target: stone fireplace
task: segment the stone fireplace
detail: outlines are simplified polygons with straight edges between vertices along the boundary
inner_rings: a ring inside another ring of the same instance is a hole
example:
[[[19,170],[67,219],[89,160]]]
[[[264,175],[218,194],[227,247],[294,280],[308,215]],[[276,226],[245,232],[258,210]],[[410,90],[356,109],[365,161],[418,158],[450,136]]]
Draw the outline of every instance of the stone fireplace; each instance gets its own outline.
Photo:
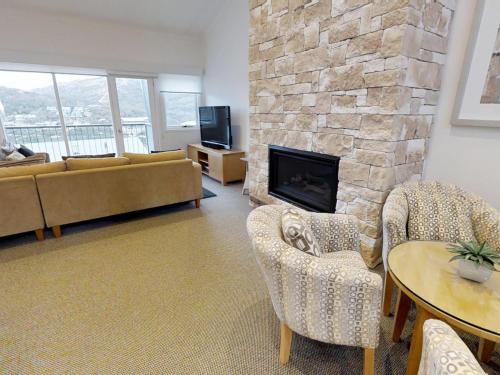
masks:
[[[363,258],[371,267],[380,262],[382,229],[381,212],[385,199],[394,186],[410,180],[420,180],[434,114],[439,97],[441,71],[446,55],[448,33],[455,4],[455,0],[250,0],[249,68],[250,90],[250,144],[249,157],[250,197],[255,201],[267,203],[285,202],[268,192],[269,174],[268,145],[276,145],[340,157],[336,212],[356,215],[360,220]]]

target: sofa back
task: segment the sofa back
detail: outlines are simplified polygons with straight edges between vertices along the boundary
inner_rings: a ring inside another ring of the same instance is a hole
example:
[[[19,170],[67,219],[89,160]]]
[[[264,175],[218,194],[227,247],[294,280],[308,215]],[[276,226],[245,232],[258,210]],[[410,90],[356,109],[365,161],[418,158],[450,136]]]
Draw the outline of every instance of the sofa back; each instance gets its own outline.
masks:
[[[82,221],[176,203],[202,198],[201,177],[201,168],[195,163],[188,159],[171,161],[110,167],[104,168],[69,171],[36,176],[36,181],[46,223],[49,227]]]
[[[44,220],[34,177],[32,176],[21,176],[19,177],[8,177],[0,179],[0,237],[40,229],[44,227]]]

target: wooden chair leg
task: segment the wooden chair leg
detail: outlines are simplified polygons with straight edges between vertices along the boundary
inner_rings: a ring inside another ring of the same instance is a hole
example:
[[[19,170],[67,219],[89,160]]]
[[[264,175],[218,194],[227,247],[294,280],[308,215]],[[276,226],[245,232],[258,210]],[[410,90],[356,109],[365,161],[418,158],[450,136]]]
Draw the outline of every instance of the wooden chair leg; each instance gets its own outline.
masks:
[[[282,323],[281,322],[280,337],[280,357],[279,359],[281,364],[283,365],[287,363],[289,359],[291,347],[293,332],[286,324]]]
[[[364,348],[364,354],[363,371],[363,375],[374,375],[375,373],[375,349],[368,348]]]
[[[480,338],[478,352],[478,359],[482,362],[486,363],[490,361],[492,353],[493,353],[495,346],[495,342]]]
[[[394,286],[394,282],[392,278],[388,272],[386,272],[385,277],[384,289],[383,304],[383,315],[385,316],[389,316],[390,314],[390,310]]]
[[[43,241],[45,239],[44,230],[45,229],[36,229],[35,232],[36,239],[39,241]]]
[[[402,332],[404,328],[411,305],[411,301],[409,297],[399,289],[398,294],[393,329],[392,340],[395,342],[399,342],[401,337]]]
[[[423,342],[423,325],[426,320],[434,318],[432,314],[419,306],[417,306],[417,313],[414,327],[412,335],[411,345],[409,351],[406,375],[417,375],[419,368],[421,357],[422,348]]]
[[[195,206],[196,208],[200,208],[200,205],[201,199],[195,199]]]
[[[55,238],[58,238],[62,236],[62,233],[61,228],[58,224],[57,226],[54,226],[50,229],[52,229],[52,232]]]

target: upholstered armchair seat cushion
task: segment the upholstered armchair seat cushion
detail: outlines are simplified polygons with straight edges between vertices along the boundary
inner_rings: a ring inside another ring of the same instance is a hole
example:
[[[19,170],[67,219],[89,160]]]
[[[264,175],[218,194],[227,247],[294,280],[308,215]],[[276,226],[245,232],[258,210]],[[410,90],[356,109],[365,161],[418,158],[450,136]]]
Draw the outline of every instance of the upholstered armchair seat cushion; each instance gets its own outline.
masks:
[[[345,251],[340,251],[321,254],[321,258],[329,259],[336,264],[340,264],[351,267],[356,268],[363,269],[367,270],[368,268],[362,257],[359,253],[354,251],[344,250]]]
[[[424,333],[422,355],[418,375],[445,375],[449,374],[458,375],[487,375],[481,368],[474,356],[452,328],[442,321],[430,319],[425,322],[423,328]]]

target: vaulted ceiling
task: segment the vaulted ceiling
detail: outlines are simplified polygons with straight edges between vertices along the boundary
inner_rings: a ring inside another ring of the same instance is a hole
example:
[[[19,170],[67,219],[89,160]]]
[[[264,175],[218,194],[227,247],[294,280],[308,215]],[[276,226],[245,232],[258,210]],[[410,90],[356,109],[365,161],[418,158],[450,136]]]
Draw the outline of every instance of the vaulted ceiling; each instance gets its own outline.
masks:
[[[219,6],[226,0],[42,0],[0,0],[0,12],[2,7],[11,7],[78,16],[101,20],[106,20],[140,27],[155,28],[186,33],[201,33],[208,27]]]

